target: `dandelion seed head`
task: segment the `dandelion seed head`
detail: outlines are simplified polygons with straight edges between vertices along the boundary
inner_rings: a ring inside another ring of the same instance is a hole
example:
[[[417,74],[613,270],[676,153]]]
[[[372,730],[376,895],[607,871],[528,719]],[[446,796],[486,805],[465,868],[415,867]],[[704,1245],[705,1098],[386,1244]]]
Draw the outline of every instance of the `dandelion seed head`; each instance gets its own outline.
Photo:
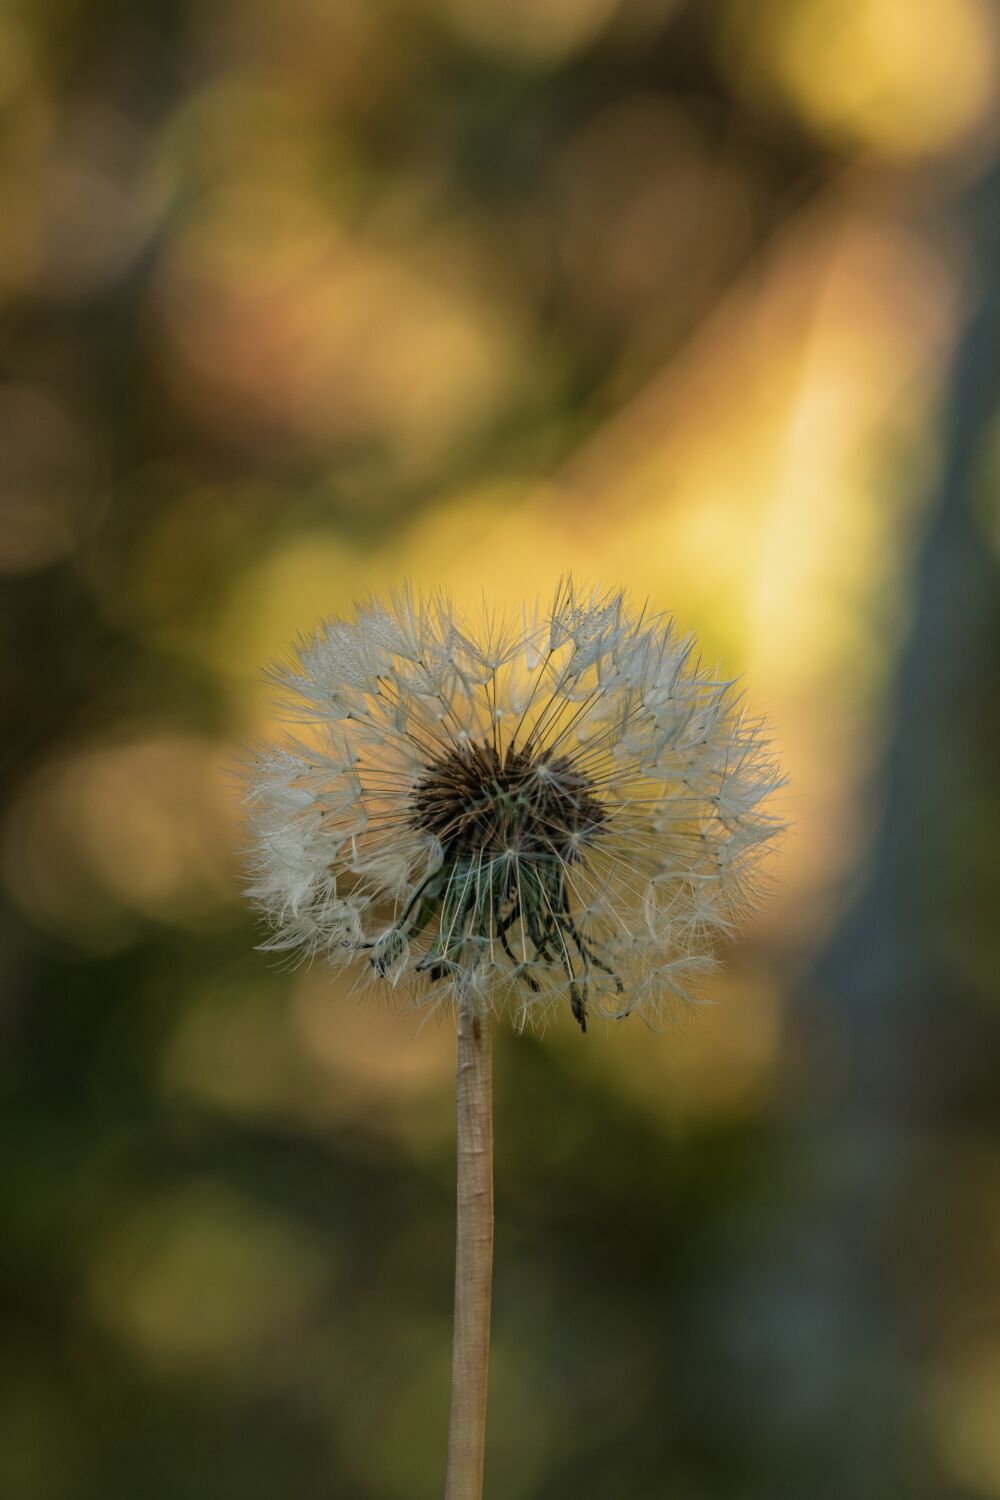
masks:
[[[582,591],[566,580],[547,610],[525,608],[509,618],[487,611],[472,625],[444,598],[423,599],[408,592],[359,610],[354,622],[333,621],[297,648],[293,661],[270,670],[297,731],[282,745],[261,747],[248,767],[247,796],[254,875],[248,892],[270,923],[269,950],[325,959],[424,1002],[508,1011],[519,1027],[565,1005],[585,1031],[588,1016],[620,1018],[634,1011],[653,1022],[692,995],[699,979],[714,965],[718,939],[746,919],[761,892],[761,856],[783,825],[766,803],[782,782],[762,724],[749,717],[731,682],[715,680],[667,618],[631,609],[623,591]]]

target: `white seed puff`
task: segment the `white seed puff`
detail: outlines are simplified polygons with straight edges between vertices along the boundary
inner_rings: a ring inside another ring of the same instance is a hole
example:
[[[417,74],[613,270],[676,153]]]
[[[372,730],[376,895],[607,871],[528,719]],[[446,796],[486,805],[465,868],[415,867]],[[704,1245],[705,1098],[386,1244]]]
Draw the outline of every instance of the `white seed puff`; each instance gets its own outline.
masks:
[[[565,1004],[585,1031],[588,1015],[617,1018],[636,1011],[653,1022],[712,965],[719,936],[740,924],[760,891],[760,855],[783,825],[764,805],[782,781],[760,722],[748,718],[733,685],[707,674],[669,619],[632,609],[622,591],[584,591],[564,580],[547,610],[526,607],[517,618],[484,612],[471,623],[445,597],[402,594],[358,610],[354,623],[329,622],[271,674],[297,727],[283,744],[259,748],[248,767],[247,798],[253,845],[252,896],[272,926],[265,949],[323,955],[336,968],[352,965],[380,985],[405,986],[417,1002],[509,1011],[520,1025]]]

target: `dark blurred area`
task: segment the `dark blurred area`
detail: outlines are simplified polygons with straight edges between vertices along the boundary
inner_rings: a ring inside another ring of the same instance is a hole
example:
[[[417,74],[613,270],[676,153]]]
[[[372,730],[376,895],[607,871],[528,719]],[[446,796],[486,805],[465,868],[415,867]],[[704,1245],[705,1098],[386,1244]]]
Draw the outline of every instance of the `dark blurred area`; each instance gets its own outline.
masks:
[[[999,14],[990,0],[514,0],[14,0],[0,8],[0,549],[5,786],[0,831],[4,1091],[0,1495],[16,1500],[429,1500],[442,1491],[448,1396],[453,1242],[453,1034],[450,1026],[354,1001],[319,968],[275,968],[240,897],[239,747],[276,729],[258,667],[319,619],[405,580],[510,601],[546,592],[562,570],[627,585],[690,628],[770,718],[790,779],[774,896],[700,1007],[661,1035],[635,1026],[501,1038],[497,1063],[497,1248],[487,1494],[512,1500],[1000,1500],[1000,424]]]

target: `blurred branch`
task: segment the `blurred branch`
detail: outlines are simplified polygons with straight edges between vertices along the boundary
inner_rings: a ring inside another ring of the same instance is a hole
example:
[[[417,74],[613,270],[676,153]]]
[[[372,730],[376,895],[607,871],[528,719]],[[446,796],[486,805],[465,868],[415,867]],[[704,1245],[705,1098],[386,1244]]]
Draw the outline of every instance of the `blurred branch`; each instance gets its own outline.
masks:
[[[839,1412],[852,1433],[831,1460],[830,1493],[901,1493],[918,1497],[964,1496],[965,1490],[943,1486],[933,1445],[914,1424],[911,1386],[934,1356],[942,1298],[939,1262],[933,1251],[914,1254],[913,1224],[927,1245],[949,1245],[952,1206],[926,1156],[935,1139],[926,1127],[960,1128],[970,1112],[996,1111],[995,1080],[1000,1038],[995,1012],[980,1005],[964,970],[948,959],[948,908],[962,898],[962,810],[997,792],[997,662],[1000,657],[1000,571],[976,516],[983,464],[1000,397],[1000,168],[983,181],[962,214],[970,256],[973,297],[950,375],[939,486],[915,572],[913,625],[896,678],[894,732],[883,770],[884,788],[871,801],[886,808],[864,887],[823,956],[799,1012],[809,1030],[816,1092],[830,1112],[817,1118],[811,1101],[791,1127],[812,1166],[813,1214],[790,1224],[778,1276],[797,1285],[802,1314],[825,1334],[787,1374],[791,1396],[810,1378],[826,1410]],[[839,1085],[830,1109],[829,1078]]]
[[[881,1112],[899,1092],[910,1096],[917,1080],[926,1088],[944,1087],[943,1068],[920,1066],[914,1050],[917,1029],[963,1041],[967,1067],[980,1068],[977,1033],[966,1013],[958,1022],[953,1004],[941,1005],[945,990],[963,987],[954,973],[943,973],[935,942],[942,892],[934,878],[942,838],[946,838],[977,762],[995,765],[995,758],[975,756],[973,741],[982,734],[991,739],[997,700],[997,646],[1000,639],[1000,569],[975,512],[984,456],[1000,400],[1000,170],[981,183],[965,210],[974,300],[952,364],[939,495],[917,564],[913,629],[900,663],[895,700],[895,729],[884,769],[885,813],[866,886],[819,968],[822,982],[851,1017],[858,1101]]]

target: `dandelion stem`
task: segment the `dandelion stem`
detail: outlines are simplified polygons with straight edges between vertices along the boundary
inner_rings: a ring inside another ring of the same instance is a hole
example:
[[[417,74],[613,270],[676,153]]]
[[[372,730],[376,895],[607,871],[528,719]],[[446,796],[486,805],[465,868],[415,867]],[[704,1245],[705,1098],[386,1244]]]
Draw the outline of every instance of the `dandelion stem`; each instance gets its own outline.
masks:
[[[493,1236],[492,1128],[492,1016],[477,1016],[464,1001],[459,1020],[457,1058],[457,1221],[452,1386],[445,1500],[481,1500],[482,1492],[489,1345]]]

